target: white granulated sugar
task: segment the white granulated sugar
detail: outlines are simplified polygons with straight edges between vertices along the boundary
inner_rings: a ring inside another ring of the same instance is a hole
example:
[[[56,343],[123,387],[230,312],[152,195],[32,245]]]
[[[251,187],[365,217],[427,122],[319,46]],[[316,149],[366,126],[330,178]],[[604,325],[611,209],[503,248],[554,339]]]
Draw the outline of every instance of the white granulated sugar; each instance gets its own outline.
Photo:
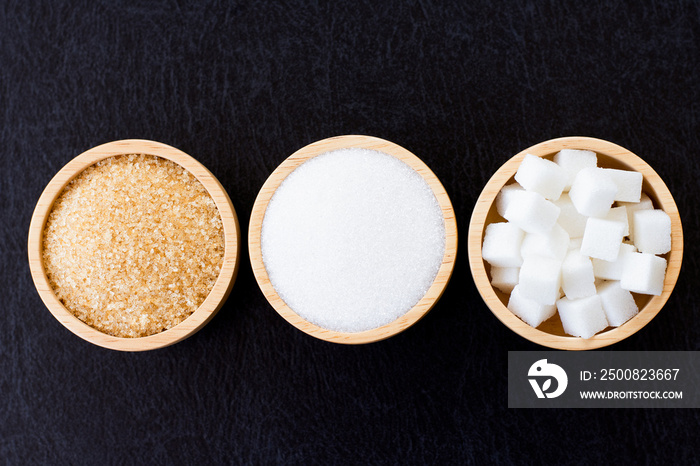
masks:
[[[445,228],[441,209],[429,185],[415,170],[393,156],[377,151],[351,148],[335,150],[310,159],[293,171],[279,186],[268,205],[262,224],[261,245],[263,260],[274,289],[292,310],[308,321],[326,329],[343,332],[362,332],[390,323],[409,311],[425,294],[434,281],[441,264],[445,249]]]

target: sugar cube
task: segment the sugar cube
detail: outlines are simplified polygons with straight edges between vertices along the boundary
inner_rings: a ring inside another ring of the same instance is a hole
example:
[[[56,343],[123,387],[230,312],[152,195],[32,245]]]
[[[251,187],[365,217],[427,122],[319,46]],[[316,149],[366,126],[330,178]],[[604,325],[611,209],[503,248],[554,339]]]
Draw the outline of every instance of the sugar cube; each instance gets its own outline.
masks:
[[[623,263],[623,268],[621,276],[620,285],[623,289],[633,292],[650,295],[660,295],[663,291],[666,267],[667,263],[665,258],[648,253],[634,252],[625,255]]]
[[[614,201],[617,191],[617,186],[603,169],[599,168],[584,168],[578,172],[573,182],[569,195],[573,203],[580,214],[587,216],[602,217],[607,214]]]
[[[618,206],[610,209],[608,213],[604,218],[610,220],[621,222],[624,224],[623,236],[629,236],[629,224],[628,220],[627,209],[623,206]]]
[[[486,227],[482,249],[482,253],[483,259],[493,266],[498,267],[519,267],[522,263],[522,257],[520,251],[523,238],[524,232],[513,223],[501,222],[490,224]]]
[[[594,283],[595,279],[594,275],[593,266],[589,257],[582,255],[578,250],[570,250],[567,254],[562,264],[562,288],[567,298],[572,299],[577,299],[587,297],[596,294],[596,289]]]
[[[551,161],[531,154],[526,154],[517,171],[514,178],[522,187],[529,191],[536,192],[547,199],[555,200],[559,198],[566,184],[567,175],[563,168]]]
[[[491,267],[490,272],[492,286],[505,293],[511,293],[514,287],[518,284],[519,276],[519,268],[515,267]]]
[[[557,301],[557,306],[564,330],[567,334],[584,338],[589,338],[608,327],[608,322],[602,306],[602,299],[597,295],[574,300],[565,297]]]
[[[576,249],[576,250],[580,250],[583,238],[581,237],[577,237],[579,238],[571,238],[569,244],[569,250]]]
[[[585,229],[587,217],[579,213],[572,201],[568,193],[563,193],[558,200],[554,201],[555,205],[560,208],[560,214],[558,218],[557,223],[565,229],[571,238],[575,238],[582,237]]]
[[[632,294],[627,290],[622,289],[619,281],[611,281],[602,283],[598,288],[598,294],[601,299],[603,309],[610,326],[617,327],[623,324],[636,315],[639,311]]]
[[[621,278],[625,255],[632,252],[636,252],[636,248],[632,244],[622,243],[616,260],[612,261],[607,261],[594,258],[592,260],[593,268],[595,277],[610,280],[620,280]]]
[[[556,222],[560,212],[559,208],[539,194],[523,190],[512,193],[503,216],[507,220],[528,233],[547,233],[553,226]]]
[[[581,253],[590,257],[610,261],[616,261],[622,242],[624,230],[624,224],[621,222],[592,217],[587,220],[581,247]]]
[[[634,220],[633,216],[635,211],[640,210],[650,210],[654,209],[653,203],[646,193],[642,193],[640,201],[638,203],[622,202],[617,202],[617,205],[625,207],[627,210],[629,230],[628,236],[633,240],[634,238]]]
[[[565,230],[560,226],[555,224],[549,232],[545,234],[531,233],[527,233],[524,238],[521,247],[521,254],[523,258],[529,255],[538,255],[553,258],[561,261],[565,258],[569,243],[569,236]]]
[[[602,169],[617,186],[617,192],[615,196],[615,201],[634,202],[639,202],[641,198],[641,192],[642,188],[643,176],[640,172],[615,169]]]
[[[561,261],[555,259],[533,255],[524,258],[523,263],[520,269],[519,280],[520,291],[524,297],[535,301],[540,304],[550,305],[555,303],[559,296],[559,292],[561,285]]]
[[[654,254],[665,254],[671,250],[671,221],[669,216],[662,209],[655,209],[653,210],[639,210],[634,212],[634,230],[635,232],[634,243],[639,251]]]
[[[554,304],[548,305],[540,304],[521,295],[519,284],[511,292],[507,307],[514,314],[531,326],[536,328],[544,321],[552,317],[556,312],[556,307]]]
[[[516,183],[512,183],[512,184],[504,186],[500,191],[495,200],[496,204],[496,208],[499,215],[503,218],[512,193],[515,191],[523,191],[523,187]]]
[[[568,191],[571,187],[577,173],[584,168],[595,168],[597,165],[597,158],[596,153],[588,150],[568,149],[563,149],[554,156],[554,162],[561,166],[567,174],[567,181],[564,189]]]

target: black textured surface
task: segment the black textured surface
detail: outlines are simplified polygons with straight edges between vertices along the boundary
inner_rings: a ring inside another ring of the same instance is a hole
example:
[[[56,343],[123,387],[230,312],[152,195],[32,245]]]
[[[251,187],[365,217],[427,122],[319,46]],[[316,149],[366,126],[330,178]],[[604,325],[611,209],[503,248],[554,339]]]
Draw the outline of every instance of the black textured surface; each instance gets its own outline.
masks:
[[[684,225],[686,248],[680,280],[665,309],[646,327],[611,350],[700,350],[698,315],[698,219],[700,124],[700,4],[692,1],[646,2],[435,2],[431,1],[275,2],[121,2],[105,1],[49,2],[8,0],[0,3],[0,234],[2,309],[0,316],[0,463],[101,464],[166,463],[342,464],[591,463],[609,462],[697,464],[698,410],[507,410],[506,351],[540,349],[505,328],[481,302],[470,276],[465,238],[473,204],[490,175],[512,155],[537,142],[560,136],[579,135],[608,139],[637,153],[656,169],[675,196]],[[370,134],[394,141],[420,156],[440,177],[455,206],[462,240],[453,279],[441,301],[426,318],[404,333],[380,343],[351,347],[320,342],[290,327],[265,301],[250,272],[247,253],[231,297],[215,319],[194,337],[166,349],[136,355],[105,350],[78,339],[60,325],[43,306],[31,282],[26,257],[26,237],[33,206],[47,182],[67,161],[89,148],[114,139],[145,138],[172,144],[197,158],[221,180],[236,206],[244,232],[256,193],[270,172],[293,151],[315,140],[342,134]]]

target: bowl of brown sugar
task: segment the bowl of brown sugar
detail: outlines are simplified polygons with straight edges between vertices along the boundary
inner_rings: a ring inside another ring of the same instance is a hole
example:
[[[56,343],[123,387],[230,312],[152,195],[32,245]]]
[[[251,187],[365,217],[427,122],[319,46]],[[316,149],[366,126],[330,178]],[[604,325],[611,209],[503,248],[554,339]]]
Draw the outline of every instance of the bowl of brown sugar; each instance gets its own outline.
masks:
[[[38,201],[30,223],[28,250],[31,275],[41,299],[57,320],[77,336],[102,347],[124,351],[144,351],[168,346],[189,337],[209,322],[226,300],[237,275],[240,251],[240,229],[235,210],[227,193],[215,177],[198,161],[175,147],[149,140],[120,140],[100,145],[81,154],[61,169],[48,184]]]

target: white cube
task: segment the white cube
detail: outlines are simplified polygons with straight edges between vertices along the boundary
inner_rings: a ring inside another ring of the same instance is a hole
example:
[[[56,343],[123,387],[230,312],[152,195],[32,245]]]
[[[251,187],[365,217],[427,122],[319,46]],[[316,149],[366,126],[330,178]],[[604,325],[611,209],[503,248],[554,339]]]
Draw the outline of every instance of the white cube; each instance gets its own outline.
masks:
[[[520,269],[519,282],[520,291],[523,296],[540,304],[550,305],[555,303],[559,296],[559,292],[561,285],[561,261],[554,259],[538,256],[530,256],[523,259],[523,263]]]
[[[597,295],[587,297],[575,300],[571,300],[565,297],[556,302],[557,306],[564,330],[567,334],[584,338],[589,338],[608,327],[608,322],[602,306],[601,298]]]
[[[566,256],[562,264],[562,288],[567,298],[572,299],[577,299],[587,297],[596,294],[595,280],[592,263],[589,257],[583,255],[577,250],[570,250]]]
[[[498,267],[519,267],[522,263],[522,257],[520,252],[522,240],[524,236],[524,232],[514,224],[506,222],[490,223],[486,228],[482,249],[482,255],[484,260],[493,266]]]
[[[640,172],[614,169],[603,169],[616,185],[617,187],[617,192],[615,196],[615,201],[632,202],[639,202],[641,198],[642,185],[643,181],[643,177]]]
[[[603,309],[610,326],[617,327],[623,324],[636,315],[639,311],[632,294],[627,290],[622,289],[619,281],[611,281],[602,283],[598,288],[598,294],[601,299]]]
[[[547,305],[540,304],[530,299],[523,297],[520,291],[519,286],[515,286],[510,295],[507,307],[514,314],[529,325],[536,328],[543,322],[553,316],[556,312],[556,308],[555,304]]]
[[[671,219],[663,210],[659,209],[653,210],[639,210],[634,212],[634,243],[639,251],[654,254],[665,254],[671,250]]]
[[[614,261],[617,259],[623,238],[624,228],[624,224],[621,222],[592,217],[587,220],[581,247],[581,253],[590,257],[610,261]]]
[[[549,232],[545,234],[531,233],[527,233],[522,241],[521,250],[521,256],[524,258],[530,255],[537,255],[556,259],[560,261],[563,260],[567,252],[569,243],[569,236],[565,230],[556,223]]]
[[[579,213],[570,198],[569,193],[563,193],[558,200],[554,201],[555,205],[560,208],[560,214],[558,218],[557,223],[565,229],[571,238],[575,238],[582,237],[585,229],[587,217]]]
[[[614,201],[617,191],[617,186],[605,172],[602,168],[584,168],[578,172],[570,190],[569,195],[578,212],[585,216],[604,217],[608,212]]]
[[[623,236],[629,236],[629,225],[627,211],[626,207],[622,206],[617,207],[612,207],[604,218],[610,220],[617,221],[623,223],[625,227],[624,229]]]
[[[625,255],[620,283],[621,287],[626,290],[637,293],[651,295],[660,295],[663,291],[666,267],[667,263],[664,258],[648,253],[635,252]]]
[[[628,235],[633,241],[634,237],[634,212],[638,210],[650,210],[655,209],[651,200],[646,194],[642,193],[641,200],[637,203],[622,202],[618,202],[617,204],[626,208],[627,210],[629,229],[629,233]]]
[[[538,193],[547,199],[555,200],[559,198],[565,186],[567,177],[566,172],[557,164],[549,160],[530,154],[526,154],[515,175],[515,180],[526,190]]]
[[[549,232],[556,222],[560,212],[560,209],[539,194],[522,190],[512,193],[505,211],[503,217],[528,233],[545,233]]]
[[[512,184],[504,186],[496,197],[495,203],[498,214],[503,217],[511,197],[511,194],[515,191],[523,191],[524,189],[520,185],[516,183],[512,183]]]
[[[609,261],[593,258],[592,261],[594,273],[595,277],[607,280],[615,280],[619,281],[621,279],[625,255],[637,251],[633,244],[621,243],[619,253],[617,259],[613,261]]]
[[[491,285],[496,288],[505,293],[511,293],[514,288],[518,283],[519,279],[519,268],[513,267],[491,267],[490,271],[491,279]]]
[[[571,187],[574,180],[579,171],[585,168],[595,168],[597,165],[597,158],[596,153],[588,150],[568,149],[563,149],[553,157],[554,162],[561,166],[567,174],[567,180],[564,190],[568,191]]]
[[[583,238],[581,237],[577,237],[579,238],[571,238],[569,244],[569,250],[579,250],[580,253],[580,250]]]

